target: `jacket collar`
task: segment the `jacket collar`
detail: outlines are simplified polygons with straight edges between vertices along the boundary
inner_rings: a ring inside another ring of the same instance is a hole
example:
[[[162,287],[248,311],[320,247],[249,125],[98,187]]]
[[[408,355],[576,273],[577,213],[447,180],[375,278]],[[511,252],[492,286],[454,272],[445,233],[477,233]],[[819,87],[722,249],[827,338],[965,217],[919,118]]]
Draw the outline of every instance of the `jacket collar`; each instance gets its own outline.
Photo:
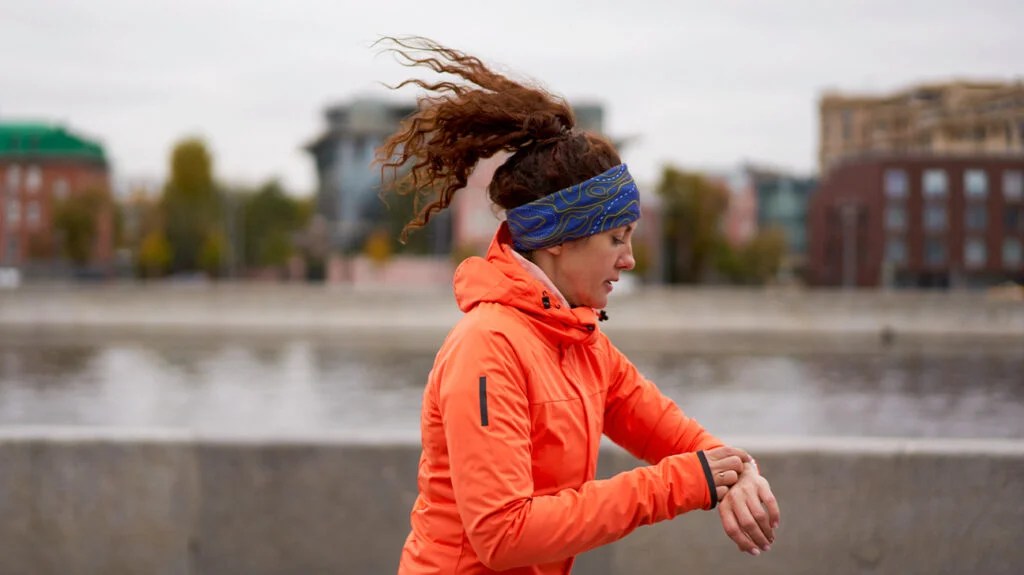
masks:
[[[586,342],[598,332],[597,313],[592,308],[586,307],[571,308],[539,268],[531,270],[519,260],[526,260],[514,252],[510,235],[506,222],[501,223],[484,258],[476,257],[467,258],[455,271],[454,288],[457,303],[462,311],[468,312],[481,303],[497,303],[514,308],[525,315],[533,327],[552,343],[558,345]],[[538,272],[542,275],[539,279],[534,275]]]

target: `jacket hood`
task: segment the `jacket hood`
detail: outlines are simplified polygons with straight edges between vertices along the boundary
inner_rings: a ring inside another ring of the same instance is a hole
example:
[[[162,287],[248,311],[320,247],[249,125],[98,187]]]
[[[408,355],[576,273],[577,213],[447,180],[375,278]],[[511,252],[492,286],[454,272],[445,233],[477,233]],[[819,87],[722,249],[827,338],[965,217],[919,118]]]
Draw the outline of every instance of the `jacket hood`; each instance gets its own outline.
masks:
[[[457,303],[460,309],[467,313],[482,303],[495,303],[511,307],[523,313],[534,328],[554,344],[565,345],[584,342],[595,336],[598,330],[597,313],[590,307],[571,308],[562,303],[562,298],[550,292],[541,281],[531,275],[516,258],[513,252],[511,236],[506,223],[502,222],[493,239],[485,257],[469,257],[459,265],[454,276],[454,290]]]

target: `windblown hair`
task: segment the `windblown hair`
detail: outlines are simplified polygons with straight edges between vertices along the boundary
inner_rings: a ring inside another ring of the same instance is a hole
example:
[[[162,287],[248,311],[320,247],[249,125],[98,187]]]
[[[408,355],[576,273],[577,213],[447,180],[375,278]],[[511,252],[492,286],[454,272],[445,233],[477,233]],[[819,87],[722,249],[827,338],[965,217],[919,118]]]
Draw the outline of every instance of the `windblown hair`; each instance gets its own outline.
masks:
[[[493,71],[476,58],[421,37],[399,38],[388,37],[381,40],[392,45],[389,49],[404,66],[426,67],[439,74],[452,74],[457,80],[439,80],[433,83],[418,79],[407,79],[393,88],[416,85],[428,92],[417,101],[417,110],[377,149],[376,162],[380,165],[384,191],[415,195],[417,215],[402,230],[402,242],[410,231],[425,226],[432,215],[446,208],[456,191],[464,187],[478,161],[504,151],[513,154],[496,171],[488,189],[491,201],[506,211],[595,176],[622,162],[609,141],[600,135],[576,130],[574,113],[565,100],[537,87],[514,81]],[[399,179],[399,170],[411,162],[411,168]],[[432,200],[423,207],[419,205],[421,199]]]

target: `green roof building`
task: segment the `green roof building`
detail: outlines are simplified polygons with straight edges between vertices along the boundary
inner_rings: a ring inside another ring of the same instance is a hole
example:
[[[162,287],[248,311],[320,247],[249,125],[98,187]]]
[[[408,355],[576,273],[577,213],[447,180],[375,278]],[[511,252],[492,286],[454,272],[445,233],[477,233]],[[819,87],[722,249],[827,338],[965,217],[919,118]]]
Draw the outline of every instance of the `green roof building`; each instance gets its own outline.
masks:
[[[37,268],[47,275],[61,262],[64,249],[62,235],[55,227],[55,210],[62,202],[90,190],[110,191],[109,164],[101,144],[70,132],[62,126],[22,122],[0,122],[0,267],[18,267],[32,275]],[[78,267],[89,270],[108,270],[113,257],[113,215],[111,210],[105,210],[97,216],[95,237],[87,249],[89,261]]]
[[[36,123],[0,123],[0,160],[14,161],[44,159],[48,158],[64,160],[77,159],[106,165],[106,156],[100,144],[72,134],[62,127]]]

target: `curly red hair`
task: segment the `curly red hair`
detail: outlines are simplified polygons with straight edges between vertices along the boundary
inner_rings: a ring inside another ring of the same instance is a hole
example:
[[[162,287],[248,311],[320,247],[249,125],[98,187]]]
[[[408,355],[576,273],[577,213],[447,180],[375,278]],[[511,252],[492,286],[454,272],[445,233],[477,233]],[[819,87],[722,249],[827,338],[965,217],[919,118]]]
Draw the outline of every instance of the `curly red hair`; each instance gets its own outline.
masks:
[[[455,76],[458,80],[440,80],[432,83],[419,79],[407,79],[393,88],[415,85],[428,92],[417,100],[417,110],[377,149],[376,162],[380,164],[384,191],[415,195],[417,215],[402,230],[403,242],[410,231],[425,226],[432,215],[446,208],[456,191],[464,187],[478,161],[504,151],[513,153],[496,171],[489,188],[489,196],[496,205],[508,210],[595,176],[620,163],[619,155],[609,141],[599,134],[577,131],[574,112],[565,100],[537,86],[515,81],[495,72],[476,58],[422,37],[398,38],[388,37],[379,41],[392,45],[389,49],[404,66],[429,68],[437,73]],[[399,179],[399,170],[411,163],[411,168]],[[425,206],[420,207],[421,200],[429,200]]]

